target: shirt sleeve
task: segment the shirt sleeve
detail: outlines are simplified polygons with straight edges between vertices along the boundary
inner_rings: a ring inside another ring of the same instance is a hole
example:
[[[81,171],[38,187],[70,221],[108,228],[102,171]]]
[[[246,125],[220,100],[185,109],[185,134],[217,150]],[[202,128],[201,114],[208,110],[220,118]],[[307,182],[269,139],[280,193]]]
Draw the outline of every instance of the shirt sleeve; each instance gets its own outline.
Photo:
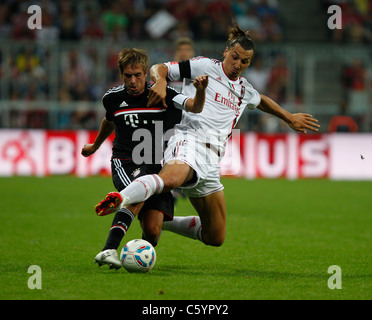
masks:
[[[112,111],[110,110],[109,105],[109,98],[106,94],[104,97],[103,95],[102,102],[104,107],[106,111],[105,116],[106,120],[112,122],[110,121],[114,121],[114,116]]]
[[[186,110],[186,102],[191,98],[182,94],[179,94],[173,98],[173,104],[177,109]]]
[[[251,97],[248,103],[247,104],[248,109],[252,110],[256,109],[258,105],[259,105],[261,101],[261,97],[259,93],[254,89],[252,88],[253,89],[251,93]]]
[[[204,57],[197,57],[181,62],[169,62],[164,64],[168,67],[168,77],[170,81],[174,81],[185,78],[189,79],[193,79],[201,75],[205,74],[205,71],[208,65],[211,61],[211,59]]]
[[[167,87],[167,91],[166,102],[168,106],[173,105],[175,108],[183,110],[186,110],[186,101],[191,98],[190,97],[183,95],[173,88],[169,87]]]
[[[257,108],[261,101],[261,97],[258,91],[255,89],[253,87],[249,82],[244,79],[243,86],[242,88],[244,89],[244,101],[243,101],[248,109],[253,110]]]

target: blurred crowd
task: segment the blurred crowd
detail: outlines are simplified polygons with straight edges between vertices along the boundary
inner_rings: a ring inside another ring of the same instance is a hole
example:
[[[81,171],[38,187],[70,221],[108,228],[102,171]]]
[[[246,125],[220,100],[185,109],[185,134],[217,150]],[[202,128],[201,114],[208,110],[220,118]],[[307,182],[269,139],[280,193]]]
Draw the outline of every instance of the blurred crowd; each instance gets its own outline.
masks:
[[[274,43],[283,41],[283,32],[278,4],[279,0],[104,0],[41,0],[37,1],[23,0],[0,0],[0,42],[8,39],[13,45],[0,47],[0,99],[14,102],[14,108],[10,106],[6,126],[16,128],[97,129],[100,116],[92,108],[92,104],[99,104],[103,93],[109,88],[121,82],[117,66],[117,53],[126,41],[160,40],[170,45],[158,49],[151,46],[150,61],[154,63],[152,56],[157,55],[161,61],[172,59],[175,40],[186,37],[197,43],[194,54],[221,58],[199,49],[204,40],[214,41],[222,51],[229,27],[234,18],[244,30],[249,30],[256,43]],[[260,93],[266,94],[281,104],[293,103],[302,112],[302,96],[293,80],[297,71],[290,68],[285,53],[278,51],[265,56],[257,54],[251,66],[244,75]],[[331,34],[335,41],[372,41],[372,0],[321,0],[325,6],[336,4],[342,7],[344,28]],[[364,110],[353,110],[353,106],[368,105],[365,100],[367,89],[361,85],[367,82],[365,67],[356,61],[344,68],[341,79],[345,94],[340,107],[343,113],[350,111],[364,112]],[[241,121],[241,128],[255,131],[278,132],[286,129],[280,127],[281,122],[273,122],[271,117],[262,117],[261,113],[251,113],[246,122]],[[42,30],[30,30],[27,26],[27,19],[31,16],[26,10],[32,3],[42,7]],[[25,112],[15,106],[21,102],[30,102],[31,107]],[[24,44],[21,40],[32,40],[31,44]],[[53,47],[55,43],[64,44]],[[52,103],[56,108],[49,108]],[[2,81],[5,77],[10,81]],[[90,40],[104,40],[96,42]]]
[[[30,105],[39,105],[43,103],[55,104],[58,110],[55,115],[53,125],[50,121],[50,113],[54,111],[46,108],[41,111],[32,109],[25,112],[12,108],[9,121],[9,126],[14,128],[18,127],[68,129],[96,129],[99,125],[95,109],[88,107],[93,103],[100,104],[103,93],[109,88],[121,83],[117,63],[117,51],[105,48],[98,52],[97,48],[87,46],[85,49],[78,46],[74,48],[63,48],[52,61],[58,60],[58,85],[52,81],[50,76],[52,66],[50,62],[52,53],[47,51],[23,47],[15,52],[10,58],[9,69],[10,76],[8,101],[16,103],[22,101]],[[251,65],[243,75],[260,93],[267,94],[280,104],[284,103],[293,98],[289,90],[291,79],[291,72],[285,54],[278,52],[264,58],[260,53],[256,55]],[[258,115],[252,115],[249,123],[242,122],[241,130],[248,129],[258,131],[265,131],[266,119],[258,119]],[[171,58],[177,61],[176,48],[172,42],[170,49],[173,54]],[[105,60],[101,63],[97,58],[103,53]],[[105,69],[105,77],[100,77],[100,70]],[[56,97],[51,92],[57,88]],[[192,48],[192,53],[195,54],[196,48]],[[280,129],[276,127],[269,130]]]
[[[55,119],[58,128],[94,128],[97,124],[94,113],[89,110],[89,103],[99,102],[106,89],[118,84],[120,80],[117,68],[117,45],[130,41],[141,41],[159,39],[170,43],[170,52],[174,49],[172,45],[178,38],[187,37],[194,41],[226,41],[227,32],[234,18],[243,29],[250,30],[255,42],[280,41],[282,37],[277,0],[139,0],[83,0],[79,1],[63,0],[3,0],[0,4],[0,41],[5,40],[15,41],[32,40],[35,45],[22,45],[22,42],[8,51],[4,48],[0,50],[0,78],[6,74],[9,78],[8,87],[0,87],[0,96],[11,101],[58,101]],[[32,110],[25,113],[14,108],[10,113],[9,122],[10,127],[50,127],[50,110]],[[31,4],[37,4],[42,10],[42,29],[30,30],[26,24],[31,14],[26,11]],[[90,40],[105,40],[105,49],[89,46],[79,45]],[[53,44],[63,40],[73,45],[58,46],[58,51],[53,51]],[[71,104],[79,102],[79,110],[71,111]],[[161,34],[153,34],[154,29],[164,30]]]
[[[331,38],[336,42],[361,43],[372,43],[372,0],[322,0],[325,11],[330,5],[337,5],[341,8],[342,14],[342,29],[337,29],[330,31]]]
[[[135,40],[146,40],[154,37],[148,25],[158,12],[162,12],[172,17],[162,16],[161,23],[166,24],[164,33],[159,36],[172,40],[182,36],[187,36],[195,40],[226,40],[226,32],[231,23],[232,18],[236,19],[244,29],[252,30],[252,37],[257,41],[280,41],[282,37],[277,0],[135,0],[83,0],[79,1],[63,0],[40,0],[36,1],[22,0],[2,0],[0,6],[0,40],[10,39],[15,40],[34,39],[40,41],[46,41],[94,39]],[[25,22],[30,17],[26,9],[32,4],[40,5],[42,12],[42,30],[30,30]],[[175,18],[176,23],[171,22]]]

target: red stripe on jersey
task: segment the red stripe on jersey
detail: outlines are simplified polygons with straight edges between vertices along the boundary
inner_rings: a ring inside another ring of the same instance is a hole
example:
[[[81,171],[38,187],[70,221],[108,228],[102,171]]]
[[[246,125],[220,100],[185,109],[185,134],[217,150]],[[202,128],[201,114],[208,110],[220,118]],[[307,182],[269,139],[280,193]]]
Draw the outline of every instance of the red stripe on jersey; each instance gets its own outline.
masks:
[[[119,110],[115,112],[114,111],[114,115],[118,114],[119,113],[126,112],[143,111],[161,111],[167,108],[163,107],[154,107],[152,108],[131,108]]]
[[[235,126],[237,121],[238,115],[235,115],[235,118],[233,122],[230,134],[228,135],[228,139],[231,137],[232,133],[233,130]]]

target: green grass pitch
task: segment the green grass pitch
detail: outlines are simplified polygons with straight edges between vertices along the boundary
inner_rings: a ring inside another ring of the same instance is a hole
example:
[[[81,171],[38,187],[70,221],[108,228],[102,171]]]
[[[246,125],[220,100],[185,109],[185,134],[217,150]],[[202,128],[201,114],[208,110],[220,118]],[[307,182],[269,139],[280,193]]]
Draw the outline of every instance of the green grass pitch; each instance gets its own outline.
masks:
[[[92,207],[113,187],[110,177],[79,178],[68,176],[60,177],[35,178],[17,177],[0,179],[1,208],[0,223],[0,299],[74,299],[123,299],[146,300],[183,299],[198,300],[299,299],[304,300],[317,299],[372,299],[372,182],[353,182],[318,180],[265,180],[223,179],[227,204],[227,233],[224,245],[218,248],[205,246],[201,243],[164,231],[157,247],[157,262],[153,270],[146,274],[130,274],[123,269],[116,271],[104,266],[100,268],[93,263],[94,257],[103,247],[113,216],[97,217]],[[342,289],[331,290],[328,286],[328,267],[337,264],[342,270]],[[29,272],[28,267],[32,265],[38,265],[42,272],[42,289],[28,289]],[[194,211],[188,200],[180,200],[176,207],[176,215],[193,215]],[[135,220],[122,243],[141,237],[139,222]]]

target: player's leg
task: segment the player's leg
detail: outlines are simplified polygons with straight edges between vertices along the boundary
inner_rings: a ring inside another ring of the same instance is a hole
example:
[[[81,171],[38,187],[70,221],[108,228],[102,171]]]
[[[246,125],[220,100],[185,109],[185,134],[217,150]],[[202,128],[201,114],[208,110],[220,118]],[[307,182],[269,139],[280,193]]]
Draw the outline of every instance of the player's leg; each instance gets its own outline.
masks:
[[[120,268],[121,266],[117,253],[117,249],[135,217],[140,211],[144,204],[140,203],[118,210],[114,205],[116,202],[116,194],[121,198],[121,194],[116,192],[114,193],[109,193],[104,200],[99,203],[96,207],[96,213],[101,216],[104,215],[117,211],[113,219],[109,233],[102,251],[96,255],[95,260],[99,265],[108,264],[112,268]],[[131,181],[130,176],[130,172],[134,171],[135,166],[130,162],[117,159],[112,159],[112,176],[113,182],[117,190],[120,191],[124,189]],[[97,207],[102,210],[97,211]]]
[[[102,251],[109,249],[116,249],[120,246],[121,241],[125,235],[134,219],[138,214],[142,207],[144,203],[140,203],[140,204],[128,206],[121,209],[116,213],[113,219],[109,234],[107,238],[106,243]]]
[[[157,244],[159,240],[162,230],[162,226],[164,218],[164,214],[161,212],[157,210],[150,209],[142,213],[141,220],[141,225],[143,232],[142,239],[143,239],[149,242],[155,247]]]
[[[200,218],[201,224],[201,241],[207,245],[216,246],[220,246],[224,243],[226,231],[226,208],[224,192],[222,190],[200,198],[189,198],[194,207],[198,213]]]
[[[114,268],[118,269],[121,268],[121,264],[117,254],[117,250],[122,240],[134,219],[141,209],[144,203],[142,203],[131,206],[125,207],[119,210],[115,215],[107,238],[104,247],[101,252],[97,254],[95,258],[95,262],[100,266],[104,264],[109,264],[110,268]]]
[[[223,244],[225,237],[226,210],[225,199],[223,190],[223,186],[220,181],[219,170],[218,164],[220,159],[219,155],[212,150],[206,148],[200,147],[196,144],[195,155],[196,159],[193,163],[194,167],[199,179],[196,183],[185,186],[183,190],[198,213],[199,217],[195,216],[181,217],[175,217],[173,221],[163,224],[163,230],[168,230],[193,239],[197,239],[208,245],[219,246]]]
[[[179,216],[174,217],[173,221],[163,223],[163,230],[167,230],[189,238],[201,241],[207,245],[216,246],[221,246],[225,240],[226,224],[226,210],[224,193],[222,190],[204,197],[196,198],[189,197],[189,199],[200,216],[187,216],[183,217]]]
[[[141,223],[141,226],[143,230],[143,239],[148,241],[155,247],[157,244],[161,235],[163,222],[169,221],[173,219],[174,213],[174,198],[170,192],[166,192],[158,195],[154,195],[146,201],[138,217]]]
[[[96,205],[95,210],[98,215],[103,216],[117,211],[122,207],[139,203],[144,202],[153,195],[169,191],[180,186],[186,182],[190,181],[194,175],[194,171],[188,164],[181,162],[171,161],[165,164],[159,174],[150,174],[142,176],[136,179],[123,190],[119,193],[115,192],[111,192],[101,201]]]
[[[117,249],[119,246],[122,239],[129,228],[134,218],[140,211],[145,203],[141,202],[127,207],[124,207],[117,211],[114,217],[107,240],[105,245],[102,251],[109,249]],[[113,182],[116,188],[120,192],[127,186],[130,184],[133,177],[130,173],[138,167],[132,162],[118,159],[112,159],[112,176]]]
[[[169,191],[182,185],[192,179],[194,175],[194,171],[187,163],[173,160],[166,163],[159,174],[151,174],[140,177],[133,181],[130,185],[120,192],[123,197],[122,207],[124,206],[145,201],[154,194],[158,194]]]
[[[172,221],[168,221],[163,223],[162,230],[165,230],[173,232],[182,236],[188,237],[188,238],[202,241],[201,234],[201,221],[199,216],[175,216]]]

